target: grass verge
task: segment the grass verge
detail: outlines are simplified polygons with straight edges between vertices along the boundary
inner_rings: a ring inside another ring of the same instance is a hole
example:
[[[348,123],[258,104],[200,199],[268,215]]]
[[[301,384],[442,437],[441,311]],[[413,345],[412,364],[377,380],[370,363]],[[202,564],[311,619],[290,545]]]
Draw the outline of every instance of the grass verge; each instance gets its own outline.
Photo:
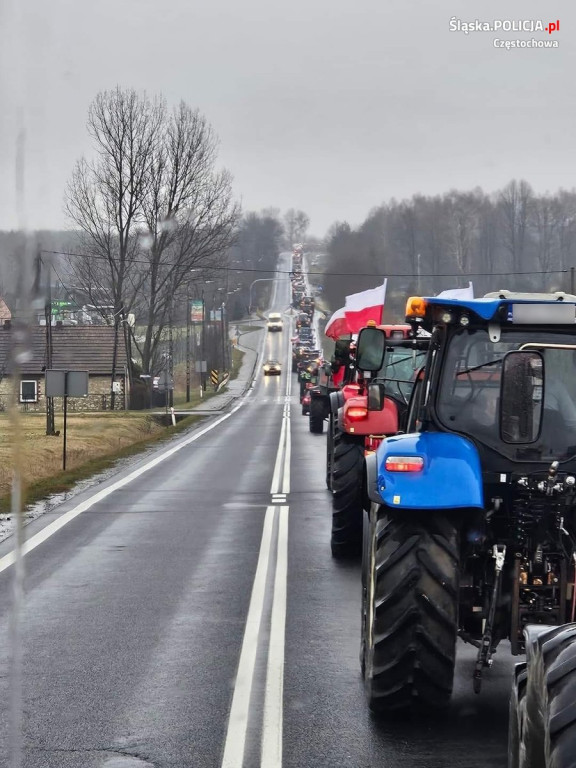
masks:
[[[123,412],[69,413],[67,423],[67,470],[62,470],[63,452],[63,422],[61,413],[56,414],[56,429],[61,431],[59,436],[45,436],[46,415],[38,413],[19,413],[18,436],[14,431],[9,415],[0,412],[0,515],[10,512],[10,494],[13,472],[13,456],[16,439],[20,444],[22,457],[20,471],[24,485],[24,504],[29,505],[56,493],[63,493],[72,489],[76,484],[110,468],[119,460],[137,455],[146,449],[184,431],[205,417],[191,413],[172,427],[163,426],[147,411]],[[237,378],[244,355],[243,351],[233,347],[232,354],[231,380]],[[207,391],[202,398],[197,390],[191,393],[191,403],[181,403],[186,408],[191,408],[214,396],[215,392]]]
[[[63,436],[54,437],[45,435],[45,420],[39,415],[23,415],[20,428],[23,436],[21,473],[24,481],[24,504],[30,504],[36,502],[52,494],[68,491],[77,483],[112,467],[118,460],[132,456],[185,430],[203,417],[192,414],[179,422],[175,427],[164,427],[154,421],[149,414],[137,413],[116,414],[103,413],[99,414],[75,414],[68,419],[67,442],[67,469],[62,471]],[[10,487],[12,476],[12,431],[7,429],[6,418],[1,414],[0,421],[0,514],[10,511]]]

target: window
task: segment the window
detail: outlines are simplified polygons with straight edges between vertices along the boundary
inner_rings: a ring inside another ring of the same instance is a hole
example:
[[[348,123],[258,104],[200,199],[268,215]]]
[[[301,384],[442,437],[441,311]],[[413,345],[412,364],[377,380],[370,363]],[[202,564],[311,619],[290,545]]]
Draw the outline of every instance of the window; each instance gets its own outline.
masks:
[[[20,382],[20,402],[26,403],[31,402],[38,402],[37,385],[37,381],[33,380],[24,380]]]

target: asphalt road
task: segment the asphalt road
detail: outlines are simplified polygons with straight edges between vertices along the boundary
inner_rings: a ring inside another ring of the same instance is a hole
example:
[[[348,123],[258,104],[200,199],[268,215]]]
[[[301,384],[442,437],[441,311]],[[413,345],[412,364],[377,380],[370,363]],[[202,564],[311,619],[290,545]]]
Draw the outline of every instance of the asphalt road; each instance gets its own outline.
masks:
[[[280,334],[261,334],[264,356],[285,360],[281,377],[259,377],[247,401],[226,419],[216,418],[174,442],[172,454],[157,462],[149,455],[95,490],[91,489],[29,526],[28,538],[81,505],[84,510],[25,556],[26,592],[22,613],[24,767],[29,768],[137,768],[142,766],[192,768],[306,768],[415,766],[426,768],[505,766],[508,696],[512,660],[499,650],[480,697],[471,692],[473,652],[461,645],[453,705],[448,712],[425,719],[376,721],[365,706],[358,659],[360,596],[359,565],[334,563],[329,553],[330,499],[324,484],[324,436],[310,434],[297,400],[297,388],[289,363],[289,328]],[[9,539],[0,545],[0,694],[0,765],[10,765],[10,653],[8,636],[13,567],[6,563],[13,544]],[[282,303],[287,286],[278,283],[277,303]]]

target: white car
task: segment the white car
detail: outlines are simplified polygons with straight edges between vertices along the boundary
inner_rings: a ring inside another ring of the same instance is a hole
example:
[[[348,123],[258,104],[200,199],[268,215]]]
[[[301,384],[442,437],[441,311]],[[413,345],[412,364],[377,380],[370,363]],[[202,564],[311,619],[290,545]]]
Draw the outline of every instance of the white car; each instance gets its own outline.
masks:
[[[267,328],[269,332],[279,331],[283,331],[283,326],[282,315],[279,313],[274,313],[270,312],[268,317]]]

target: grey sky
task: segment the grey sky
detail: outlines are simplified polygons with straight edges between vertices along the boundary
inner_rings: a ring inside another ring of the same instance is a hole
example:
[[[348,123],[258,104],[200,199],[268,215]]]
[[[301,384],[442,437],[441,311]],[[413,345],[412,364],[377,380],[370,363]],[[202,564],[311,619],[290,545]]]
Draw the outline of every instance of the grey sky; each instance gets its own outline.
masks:
[[[573,79],[576,71],[574,8],[567,2],[551,10],[548,2],[463,2],[459,0],[292,0],[280,4],[274,0],[173,0],[169,3],[147,0],[0,0],[0,229],[17,227],[14,169],[18,101],[23,105],[26,128],[26,215],[29,227],[58,228],[67,226],[62,210],[63,191],[76,159],[91,149],[85,126],[88,105],[98,91],[121,85],[163,94],[171,104],[183,99],[206,114],[221,139],[220,161],[234,174],[234,188],[246,211],[269,206],[302,208],[311,217],[313,233],[321,235],[335,219],[360,224],[371,208],[388,199],[480,185],[490,192],[514,177],[527,179],[538,192],[576,185],[573,142],[576,131]],[[467,35],[448,31],[451,16],[466,20],[561,19],[559,34],[475,32]],[[534,39],[559,40],[559,48],[507,50],[492,47],[495,36],[505,40]],[[18,25],[18,6],[26,6],[24,19]]]

